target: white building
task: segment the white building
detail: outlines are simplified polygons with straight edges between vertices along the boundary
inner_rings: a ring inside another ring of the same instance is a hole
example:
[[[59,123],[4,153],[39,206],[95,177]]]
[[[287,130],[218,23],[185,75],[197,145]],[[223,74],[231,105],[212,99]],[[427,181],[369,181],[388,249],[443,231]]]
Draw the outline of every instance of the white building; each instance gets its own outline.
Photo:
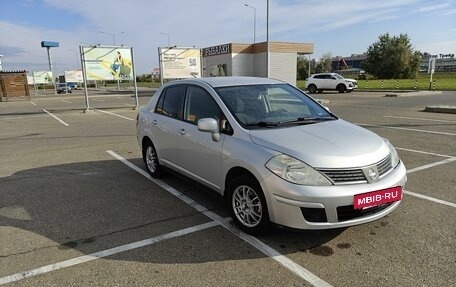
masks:
[[[298,55],[307,54],[312,54],[314,49],[314,45],[310,43],[269,42],[269,48],[266,42],[251,44],[239,44],[233,43],[214,46],[202,49],[202,74],[207,77],[214,76],[249,76],[274,78],[296,85],[297,71],[297,61]]]

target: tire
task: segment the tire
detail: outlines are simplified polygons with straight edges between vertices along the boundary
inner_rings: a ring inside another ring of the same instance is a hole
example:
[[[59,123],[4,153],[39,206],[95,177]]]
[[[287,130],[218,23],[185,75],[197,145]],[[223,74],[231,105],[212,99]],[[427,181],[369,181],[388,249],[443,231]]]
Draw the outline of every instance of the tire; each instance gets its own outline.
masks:
[[[315,93],[317,91],[317,87],[313,84],[312,84],[308,86],[308,89],[309,93]]]
[[[340,93],[344,93],[346,90],[346,89],[345,85],[341,84],[339,84],[336,89],[338,89],[336,90]]]
[[[258,182],[252,176],[244,175],[240,175],[231,181],[228,187],[228,203],[231,216],[235,224],[243,231],[253,235],[264,234],[270,231],[271,227],[267,205],[263,192]]]
[[[146,141],[143,147],[143,160],[146,166],[148,172],[152,177],[157,178],[161,177],[163,174],[163,169],[159,162],[157,154],[154,146],[151,141]]]

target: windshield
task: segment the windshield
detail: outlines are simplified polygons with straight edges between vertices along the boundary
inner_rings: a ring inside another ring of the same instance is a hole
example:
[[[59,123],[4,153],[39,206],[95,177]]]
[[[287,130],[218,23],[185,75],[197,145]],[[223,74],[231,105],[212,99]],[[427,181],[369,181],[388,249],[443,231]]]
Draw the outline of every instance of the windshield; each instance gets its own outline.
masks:
[[[261,85],[254,85],[223,87],[217,88],[216,90],[222,100],[239,123],[246,128],[274,128],[294,125],[313,124],[318,122],[337,119],[334,115],[322,107],[301,91],[287,84],[263,84]]]

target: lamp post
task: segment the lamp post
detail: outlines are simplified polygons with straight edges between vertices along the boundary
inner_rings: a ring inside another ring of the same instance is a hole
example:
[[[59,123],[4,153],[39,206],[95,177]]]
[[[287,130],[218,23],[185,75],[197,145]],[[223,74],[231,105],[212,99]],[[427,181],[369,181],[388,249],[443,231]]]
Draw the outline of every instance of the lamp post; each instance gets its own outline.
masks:
[[[4,56],[5,55],[0,54],[0,71],[2,71],[3,70],[1,61]]]
[[[167,46],[170,47],[170,35],[166,33],[160,32],[161,35],[167,36]]]
[[[253,38],[253,43],[256,43],[256,8],[247,4],[245,4],[243,5],[249,8],[253,9],[254,15],[254,23],[253,27],[254,25]]]
[[[124,32],[112,33],[105,32],[103,31],[99,31],[100,33],[105,34],[112,36],[112,45],[115,46],[115,36],[118,35],[124,34]]]

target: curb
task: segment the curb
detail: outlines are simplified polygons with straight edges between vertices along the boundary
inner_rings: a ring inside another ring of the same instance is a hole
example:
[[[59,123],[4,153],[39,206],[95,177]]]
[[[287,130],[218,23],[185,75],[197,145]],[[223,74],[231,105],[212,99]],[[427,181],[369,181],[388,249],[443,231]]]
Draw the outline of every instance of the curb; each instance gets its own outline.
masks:
[[[419,91],[417,92],[394,92],[386,93],[385,97],[399,97],[416,96],[424,96],[433,95],[437,95],[442,93],[442,91]]]
[[[442,113],[456,114],[456,106],[426,106],[425,110],[424,110],[425,112]]]

